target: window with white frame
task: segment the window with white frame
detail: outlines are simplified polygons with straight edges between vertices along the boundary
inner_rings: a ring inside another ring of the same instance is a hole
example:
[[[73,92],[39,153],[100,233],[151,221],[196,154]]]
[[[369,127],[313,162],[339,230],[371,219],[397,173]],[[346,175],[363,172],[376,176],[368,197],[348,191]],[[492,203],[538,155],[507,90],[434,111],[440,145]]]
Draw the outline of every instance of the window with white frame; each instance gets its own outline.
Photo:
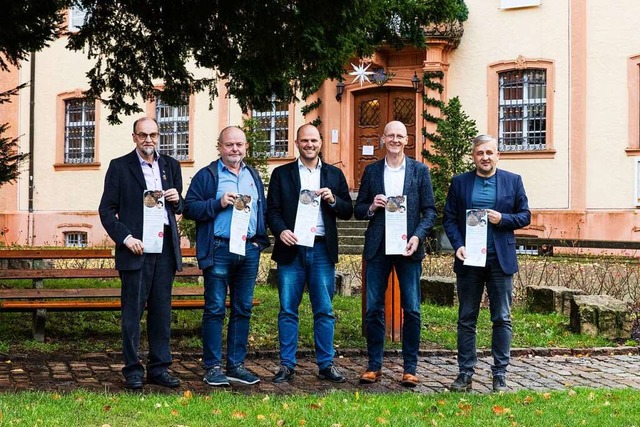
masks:
[[[79,31],[82,26],[85,22],[86,16],[86,10],[78,6],[74,6],[69,9],[68,13],[69,19],[69,31],[74,32]]]
[[[187,96],[180,105],[170,105],[166,103],[159,96],[156,101],[156,118],[159,128],[160,138],[158,148],[159,152],[163,154],[168,155],[178,160],[189,160],[189,104]]]
[[[64,142],[64,162],[70,164],[75,164],[90,163],[94,162],[95,138],[95,101],[84,98],[71,98],[65,100],[65,119]]]
[[[64,235],[65,247],[87,247],[87,232],[65,232]]]
[[[288,155],[289,149],[288,143],[289,125],[289,104],[285,102],[278,102],[274,99],[271,110],[265,111],[252,110],[252,117],[257,123],[257,131],[263,131],[266,137],[264,146],[268,147],[269,151],[269,156],[274,157],[284,157]]]
[[[545,69],[526,69],[522,70],[511,70],[499,73],[499,99],[498,132],[499,151],[530,151],[546,149],[546,118],[547,96],[547,75]]]

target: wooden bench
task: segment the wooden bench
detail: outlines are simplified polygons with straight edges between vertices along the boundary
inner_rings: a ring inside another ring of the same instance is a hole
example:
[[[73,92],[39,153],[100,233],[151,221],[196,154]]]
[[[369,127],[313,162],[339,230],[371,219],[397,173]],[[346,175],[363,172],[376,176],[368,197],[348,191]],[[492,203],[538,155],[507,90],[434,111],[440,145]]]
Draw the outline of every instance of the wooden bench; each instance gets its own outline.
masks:
[[[106,268],[8,268],[0,269],[0,281],[25,279],[32,280],[32,288],[14,288],[0,289],[0,312],[33,312],[33,335],[36,340],[44,342],[45,323],[47,311],[100,311],[121,310],[120,288],[95,287],[64,289],[45,289],[45,280],[58,279],[119,279],[119,274],[113,267]],[[113,258],[112,249],[54,249],[28,250],[0,250],[0,260],[28,260],[32,264],[48,259],[71,260],[96,260]],[[204,309],[204,286],[174,286],[172,290],[172,309]],[[194,266],[186,264],[181,272],[176,272],[176,278],[193,277],[201,277],[201,270]],[[191,248],[183,249],[182,253],[185,258],[195,257],[195,250]],[[258,305],[260,301],[254,300],[253,304]]]

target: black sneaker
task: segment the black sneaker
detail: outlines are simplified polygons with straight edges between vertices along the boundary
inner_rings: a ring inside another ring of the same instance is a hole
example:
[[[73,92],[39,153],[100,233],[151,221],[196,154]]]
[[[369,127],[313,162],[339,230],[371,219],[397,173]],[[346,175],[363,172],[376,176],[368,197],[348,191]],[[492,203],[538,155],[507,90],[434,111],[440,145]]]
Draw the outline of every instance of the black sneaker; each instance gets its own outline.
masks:
[[[227,371],[227,377],[229,381],[234,382],[238,382],[243,384],[252,385],[260,382],[260,378],[247,369],[241,364],[235,368]]]
[[[331,365],[323,369],[319,370],[318,378],[324,380],[336,383],[341,383],[346,382],[346,378],[341,374],[335,366]]]
[[[450,391],[457,392],[466,392],[471,391],[472,387],[472,375],[467,373],[460,373],[455,380],[449,387]]]
[[[221,366],[215,366],[209,369],[208,369],[203,381],[207,384],[211,386],[229,386],[228,378],[223,374]]]
[[[494,393],[495,392],[504,392],[508,391],[508,388],[506,384],[505,376],[503,375],[494,375],[492,383]]]
[[[273,384],[274,383],[280,383],[289,382],[294,379],[295,374],[295,370],[284,365],[281,365],[279,370],[272,379]]]

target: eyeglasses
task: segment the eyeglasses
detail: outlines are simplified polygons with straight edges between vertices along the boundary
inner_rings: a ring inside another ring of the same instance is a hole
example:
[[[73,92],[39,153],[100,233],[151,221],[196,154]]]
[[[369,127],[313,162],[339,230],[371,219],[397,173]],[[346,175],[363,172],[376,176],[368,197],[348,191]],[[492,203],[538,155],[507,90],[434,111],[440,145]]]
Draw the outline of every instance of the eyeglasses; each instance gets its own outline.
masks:
[[[141,141],[145,141],[148,137],[152,139],[151,140],[155,141],[159,138],[159,134],[154,132],[154,133],[149,134],[142,132],[138,132],[140,133],[135,133],[136,137]]]
[[[394,139],[402,140],[406,138],[406,135],[392,134],[388,134],[390,135],[383,135],[387,138],[391,140],[396,140]]]

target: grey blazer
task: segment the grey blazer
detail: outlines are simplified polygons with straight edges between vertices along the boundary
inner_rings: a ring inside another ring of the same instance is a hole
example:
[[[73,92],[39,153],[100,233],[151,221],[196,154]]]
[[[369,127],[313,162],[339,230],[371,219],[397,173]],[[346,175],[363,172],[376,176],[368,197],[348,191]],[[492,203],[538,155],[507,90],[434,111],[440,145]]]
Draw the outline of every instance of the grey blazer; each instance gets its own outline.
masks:
[[[417,236],[421,242],[418,250],[411,256],[415,260],[420,260],[424,258],[425,252],[423,243],[433,227],[436,219],[436,211],[431,180],[428,167],[424,164],[407,157],[403,193],[407,198],[407,225],[408,239],[413,236]],[[355,218],[361,220],[370,220],[365,235],[364,259],[370,260],[377,252],[385,237],[385,214],[383,209],[376,210],[373,216],[369,217],[368,210],[373,200],[377,194],[386,194],[384,186],[384,158],[365,168],[354,211]]]

